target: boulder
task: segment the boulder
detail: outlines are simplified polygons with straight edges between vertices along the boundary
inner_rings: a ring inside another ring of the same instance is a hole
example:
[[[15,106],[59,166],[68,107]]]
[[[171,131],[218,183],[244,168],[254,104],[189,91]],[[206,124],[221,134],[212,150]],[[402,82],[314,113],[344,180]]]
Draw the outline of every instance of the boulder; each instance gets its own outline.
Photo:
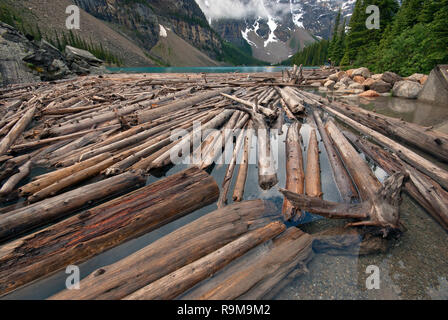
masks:
[[[333,90],[346,89],[347,87],[347,86],[340,82],[339,82],[335,84]]]
[[[421,83],[421,79],[425,76],[424,74],[416,73],[404,79],[407,80]]]
[[[392,72],[384,72],[381,78],[382,81],[392,84],[393,86],[396,82],[404,80],[400,77],[400,76]]]
[[[328,80],[324,85],[324,87],[328,89],[333,90],[334,86],[335,86],[336,82],[331,80]]]
[[[423,86],[420,83],[412,81],[407,80],[403,80],[403,81],[396,82],[392,90],[394,96],[399,97],[411,99],[416,99],[419,95],[422,90]]]
[[[362,76],[354,76],[353,79],[354,81],[360,84],[363,84],[364,83],[366,79]]]
[[[383,75],[384,74],[375,74],[370,77],[374,80],[381,80],[381,79]]]
[[[393,86],[389,83],[385,82],[381,80],[376,80],[373,84],[369,86],[370,89],[375,91],[379,93],[387,93],[391,91],[392,87]]]
[[[377,92],[373,90],[369,90],[364,92],[358,95],[361,97],[370,98],[371,98],[380,96],[381,95]]]
[[[365,88],[362,84],[355,82],[351,84],[350,84],[348,88],[351,89],[356,90],[360,90],[364,91]]]
[[[345,72],[348,77],[352,77],[353,75],[353,73],[355,69],[350,69]]]
[[[367,88],[370,89],[370,86],[374,84],[375,82],[376,81],[372,78],[370,78],[366,79],[362,84]]]
[[[420,80],[420,84],[424,85],[428,79],[429,77],[426,75],[424,75]]]
[[[72,61],[84,61],[89,64],[91,65],[100,66],[103,62],[103,61],[97,58],[91,53],[88,51],[77,48],[72,47],[70,46],[66,46],[65,51],[66,56],[67,60]]]
[[[346,86],[348,86],[353,83],[353,81],[350,77],[346,76],[344,76],[339,82],[345,85]]]
[[[333,73],[335,74],[330,75],[328,78],[329,81],[333,81],[335,82],[339,81],[339,78],[337,73]]]
[[[433,69],[424,85],[423,89],[419,95],[418,99],[441,105],[442,106],[448,106],[448,65],[439,65]]]
[[[353,70],[351,77],[360,76],[365,77],[363,78],[368,78],[372,75],[371,74],[368,68],[367,68],[364,67]]]

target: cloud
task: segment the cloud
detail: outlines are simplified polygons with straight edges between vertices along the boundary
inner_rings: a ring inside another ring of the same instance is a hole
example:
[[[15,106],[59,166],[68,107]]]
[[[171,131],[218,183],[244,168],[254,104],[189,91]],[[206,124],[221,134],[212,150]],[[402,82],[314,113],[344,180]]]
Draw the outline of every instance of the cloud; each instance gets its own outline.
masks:
[[[208,19],[214,20],[222,18],[227,18],[238,19],[258,17],[266,18],[269,16],[277,16],[281,14],[287,13],[291,10],[289,1],[283,1],[283,3],[279,3],[262,0],[195,0],[202,10]]]

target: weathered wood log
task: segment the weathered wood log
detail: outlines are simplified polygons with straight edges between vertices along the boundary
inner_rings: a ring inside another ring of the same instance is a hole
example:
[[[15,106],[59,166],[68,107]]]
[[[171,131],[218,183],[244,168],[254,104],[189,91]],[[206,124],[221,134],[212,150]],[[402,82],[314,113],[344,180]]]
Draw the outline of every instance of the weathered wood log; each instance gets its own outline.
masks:
[[[133,188],[144,184],[145,180],[143,175],[135,173],[127,173],[122,175],[85,186],[77,189],[43,201],[15,210],[8,212],[0,217],[0,243],[11,238],[17,238],[22,234],[36,228],[62,218],[71,214],[76,210],[81,208],[87,204],[119,193],[128,188]]]
[[[174,272],[158,280],[126,297],[125,300],[167,300],[175,298],[201,281],[213,275],[234,260],[242,256],[250,250],[259,245],[277,236],[287,229],[283,223],[278,222],[274,222],[264,227],[253,231],[243,236],[214,252]]]
[[[399,157],[412,166],[431,177],[447,190],[448,190],[448,172],[437,165],[400,144],[376,131],[369,128],[355,121],[341,113],[325,105],[321,104],[322,109],[332,114],[345,123],[356,130],[371,137],[381,145],[384,147],[389,148],[396,153]]]
[[[278,88],[277,91],[293,114],[299,114],[304,112],[305,108],[302,101],[295,95],[293,91],[289,90],[289,88]]]
[[[7,153],[9,149],[15,141],[23,132],[32,120],[37,109],[36,107],[31,107],[25,114],[22,118],[20,118],[14,126],[9,132],[0,142],[0,155],[3,155]]]
[[[187,214],[212,203],[217,200],[219,189],[212,177],[203,171],[192,168],[89,210],[46,228],[41,231],[10,243],[6,246],[0,248],[0,294],[5,294],[17,288],[30,282],[49,275],[72,263],[81,263],[98,254],[116,246],[126,241],[143,235]],[[24,256],[21,252],[28,252]]]
[[[344,135],[369,158],[382,168],[390,175],[401,172],[407,172],[410,176],[414,177],[405,183],[405,191],[414,199],[437,221],[448,231],[448,210],[442,209],[448,205],[448,192],[443,189],[437,182],[422,173],[412,169],[395,155],[372,143],[365,139],[359,138],[351,132],[344,132]],[[412,182],[424,181],[420,184],[420,189]]]
[[[249,168],[249,163],[251,147],[252,137],[252,128],[253,130],[252,124],[250,120],[247,126],[248,131],[245,137],[243,154],[238,173],[237,180],[235,185],[233,197],[233,201],[237,202],[241,202],[243,200],[245,187]]]
[[[315,198],[292,193],[286,190],[281,190],[287,199],[291,201],[296,208],[300,210],[305,210],[328,218],[337,219],[359,219],[364,221],[359,222],[349,223],[346,227],[355,226],[370,226],[379,227],[385,238],[392,230],[399,230],[399,222],[400,216],[399,212],[402,199],[401,192],[404,181],[404,176],[401,172],[388,178],[383,187],[380,188],[373,197],[359,204],[343,204],[330,202]]]
[[[222,184],[221,193],[217,205],[219,209],[227,205],[228,201],[227,202],[228,193],[237,161],[240,150],[243,144],[244,139],[248,132],[243,128],[240,133],[237,139],[232,158],[229,164]]]
[[[74,174],[82,171],[98,164],[112,157],[112,154],[106,153],[90,159],[79,163],[69,167],[65,168],[49,173],[26,185],[20,188],[20,192],[22,196],[34,194],[57,182]]]
[[[332,170],[333,176],[337,186],[342,199],[346,202],[349,203],[358,198],[358,193],[356,189],[350,176],[344,166],[334,146],[325,129],[321,118],[317,110],[314,110],[313,115],[321,137],[327,152],[328,157]]]
[[[33,161],[29,161],[19,168],[19,172],[8,179],[8,181],[4,183],[4,184],[0,190],[0,198],[5,196],[12,192],[17,185],[25,178],[30,174],[31,168],[33,164]]]
[[[194,105],[215,97],[223,93],[229,93],[233,90],[229,88],[225,88],[223,89],[215,90],[195,95],[195,96],[175,102],[171,104],[150,110],[142,112],[138,114],[138,119],[139,123],[143,123],[148,122],[157,118],[170,112],[176,111],[193,106]]]
[[[310,134],[310,138],[308,146],[307,159],[307,163],[305,177],[305,190],[307,195],[311,197],[322,198],[323,194],[322,191],[320,171],[319,148],[317,138],[316,130],[312,129]]]
[[[276,119],[278,115],[276,112],[268,108],[266,108],[262,106],[257,103],[254,103],[226,94],[223,93],[222,96],[242,104],[254,110],[256,110],[255,109],[266,117],[270,119]]]
[[[271,150],[270,137],[269,131],[264,120],[263,116],[244,106],[238,105],[229,107],[245,112],[249,114],[253,122],[254,128],[257,134],[258,158],[258,168],[259,184],[261,188],[265,190],[269,190],[278,183],[278,180],[276,170],[276,165],[273,158]]]
[[[305,272],[307,264],[313,256],[312,247],[313,238],[296,228],[291,228],[274,240],[272,244],[267,246],[264,251],[254,253],[246,258],[242,257],[237,263],[219,273],[213,278],[200,285],[182,297],[182,299],[191,300],[255,300],[262,299],[286,277],[293,272],[297,275],[300,272]]]
[[[250,231],[268,225],[276,216],[276,209],[271,203],[260,200],[254,200],[230,205],[208,214],[173,232],[126,258],[112,265],[104,267],[96,271],[81,281],[80,285],[82,289],[76,292],[66,290],[51,298],[57,300],[77,299],[81,300],[98,299],[121,299],[149,284],[219,249]]]
[[[407,144],[415,147],[445,162],[448,162],[448,135],[420,125],[408,122],[369,111],[359,107],[335,102],[327,105],[333,109],[370,128],[384,135],[398,140]]]
[[[358,223],[351,224],[352,226],[367,225],[382,227],[385,234],[387,234],[389,229],[399,229],[399,206],[401,199],[401,191],[404,180],[404,175],[400,173],[393,176],[387,180],[384,187],[380,183],[366,163],[342,134],[336,126],[333,121],[328,121],[326,128],[328,133],[334,142],[342,158],[347,169],[355,182],[362,200],[369,203],[371,207],[369,214],[369,220]]]
[[[333,141],[347,169],[354,181],[359,191],[361,200],[367,200],[373,197],[376,192],[381,188],[381,184],[376,177],[366,162],[361,157],[343,135],[332,120],[327,122],[327,123],[325,128],[328,134]]]
[[[304,174],[303,156],[301,143],[300,128],[301,126],[299,122],[295,121],[289,128],[287,133],[286,146],[286,189],[299,194],[303,194],[304,192],[305,172]],[[289,220],[298,214],[298,213],[288,200],[285,198],[283,205],[282,213],[285,220]]]

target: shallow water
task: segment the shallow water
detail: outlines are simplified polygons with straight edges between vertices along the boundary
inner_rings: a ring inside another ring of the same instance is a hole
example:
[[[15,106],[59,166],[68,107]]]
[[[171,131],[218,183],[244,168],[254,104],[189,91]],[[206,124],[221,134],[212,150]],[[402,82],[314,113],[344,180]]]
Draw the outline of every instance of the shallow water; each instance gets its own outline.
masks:
[[[286,69],[291,69],[288,67],[284,67],[266,66],[254,67],[238,66],[236,67],[145,67],[123,68],[108,68],[111,72],[118,73],[236,73],[234,72],[243,73],[248,73],[281,72]],[[303,69],[319,69],[312,67],[306,67]]]
[[[334,256],[323,254],[316,255],[309,265],[309,272],[294,279],[277,295],[277,299],[448,299],[448,248],[445,244],[448,234],[422,209],[411,199],[405,196],[401,209],[402,221],[407,230],[400,239],[393,242],[389,251],[384,254],[371,255],[366,257],[348,256]],[[161,228],[106,252],[81,265],[81,276],[85,277],[95,270],[124,258],[180,227],[216,209],[217,205],[213,204],[175,221]],[[425,125],[437,125],[448,120],[448,111],[437,107],[394,98],[383,97],[372,101],[364,101],[352,100],[351,103],[359,104],[368,109],[374,109],[379,112]],[[284,143],[288,125],[287,120],[283,130],[283,134],[277,137],[279,143],[278,154],[284,156],[279,158],[278,169],[279,184],[267,192],[258,187],[258,174],[256,165],[250,165],[244,200],[267,199],[272,201],[277,205],[280,219],[283,198],[278,191],[278,187],[285,187],[286,176],[284,155],[285,151]],[[64,289],[67,275],[63,271],[8,295],[7,299],[44,299]],[[325,147],[319,142],[322,177],[322,186],[325,200],[340,201],[340,197],[332,175]],[[344,221],[332,221],[307,214],[305,218],[297,223],[304,231],[312,234],[333,226],[344,226]],[[366,268],[371,265],[380,267],[381,290],[366,290]],[[305,123],[301,128],[304,150],[304,164],[306,165],[306,148],[313,123]],[[226,170],[226,165],[216,165],[211,172],[217,183],[221,186]],[[387,178],[386,172],[370,163],[372,169],[381,181]],[[183,170],[187,166],[176,166],[165,172],[167,176]],[[148,180],[148,184],[163,178],[151,176]],[[235,181],[235,174],[229,194],[230,199]],[[256,142],[254,138],[252,148],[256,149]]]

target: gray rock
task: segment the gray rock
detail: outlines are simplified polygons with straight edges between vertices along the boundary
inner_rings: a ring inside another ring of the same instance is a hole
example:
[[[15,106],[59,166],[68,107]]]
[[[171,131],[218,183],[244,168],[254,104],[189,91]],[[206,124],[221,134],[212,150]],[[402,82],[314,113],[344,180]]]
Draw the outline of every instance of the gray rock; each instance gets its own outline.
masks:
[[[335,73],[331,75],[328,77],[328,80],[335,81],[333,82],[338,82],[339,78],[339,77],[338,73]]]
[[[404,80],[400,76],[392,72],[384,72],[381,78],[382,81],[392,84],[393,86],[396,82]]]
[[[371,90],[373,90],[379,93],[386,93],[390,92],[393,87],[391,84],[386,82],[382,80],[376,80],[374,83],[369,86]]]
[[[352,77],[358,76],[362,76],[367,79],[368,78],[372,75],[371,74],[368,68],[363,67],[361,68],[360,68],[353,70],[352,75]]]
[[[448,106],[448,65],[439,65],[432,70],[427,81],[426,81],[424,86],[418,98],[419,99],[444,106]]]
[[[70,46],[66,46],[65,51],[66,56],[67,60],[72,61],[74,61],[79,60],[84,61],[91,65],[100,66],[103,62],[103,61],[97,58],[91,53],[88,51],[77,48],[72,47]]]
[[[423,87],[422,85],[416,82],[415,82],[407,80],[396,82],[392,90],[394,96],[399,97],[401,97],[411,99],[416,99],[419,95]]]
[[[350,84],[348,88],[351,89],[358,90],[362,90],[363,92],[365,88],[364,85],[360,84],[356,82],[355,82],[351,84]]]
[[[416,73],[414,74],[409,77],[405,78],[405,80],[413,81],[415,82],[419,82],[420,84],[421,79],[425,76],[424,74]]]

